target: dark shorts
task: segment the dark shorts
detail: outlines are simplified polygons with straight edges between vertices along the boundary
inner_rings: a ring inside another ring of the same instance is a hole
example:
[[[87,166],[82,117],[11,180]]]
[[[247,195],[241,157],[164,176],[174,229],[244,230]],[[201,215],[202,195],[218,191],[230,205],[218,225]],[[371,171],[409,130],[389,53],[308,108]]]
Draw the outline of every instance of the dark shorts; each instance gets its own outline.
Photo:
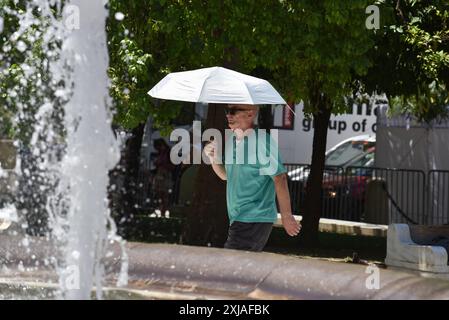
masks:
[[[236,221],[230,225],[227,240],[223,248],[232,249],[254,251],[262,251],[266,244],[269,238],[273,225],[273,223],[248,223]]]

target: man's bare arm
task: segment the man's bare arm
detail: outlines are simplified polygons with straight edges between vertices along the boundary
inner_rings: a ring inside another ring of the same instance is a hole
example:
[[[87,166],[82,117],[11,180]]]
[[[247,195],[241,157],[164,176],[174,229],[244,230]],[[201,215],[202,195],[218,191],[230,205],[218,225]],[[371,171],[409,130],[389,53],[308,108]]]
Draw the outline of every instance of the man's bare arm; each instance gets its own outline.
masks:
[[[225,180],[227,180],[226,173],[224,166],[221,164],[217,164],[216,154],[215,149],[216,151],[216,145],[214,142],[210,142],[204,149],[205,154],[207,155],[214,171],[220,179]]]
[[[295,236],[299,234],[301,226],[295,219],[292,214],[290,199],[286,174],[281,174],[274,177],[275,188],[279,206],[283,226],[287,233],[291,236]]]

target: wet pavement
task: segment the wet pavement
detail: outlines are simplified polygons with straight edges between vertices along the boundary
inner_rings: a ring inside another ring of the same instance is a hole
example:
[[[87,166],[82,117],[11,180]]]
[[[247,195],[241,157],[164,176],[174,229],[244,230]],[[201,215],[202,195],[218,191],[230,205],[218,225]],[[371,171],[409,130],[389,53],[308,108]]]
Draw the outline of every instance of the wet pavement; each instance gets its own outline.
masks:
[[[119,272],[121,255],[118,245],[112,248],[112,256],[105,260],[106,272],[109,276],[106,287],[111,291],[120,292],[120,298],[155,299],[346,299],[449,299],[449,281],[445,279],[438,279],[404,270],[379,268],[374,265],[367,265],[303,258],[270,253],[257,253],[214,248],[161,244],[127,243],[127,252],[129,259],[129,280],[127,288],[114,288],[116,278]],[[26,247],[18,245],[18,238],[0,235],[0,255],[4,269],[8,268],[9,276],[3,271],[0,283],[13,279],[24,282],[28,279],[52,279],[56,281],[50,267],[36,266],[36,261],[43,261],[51,249],[51,243],[38,239],[31,241]]]

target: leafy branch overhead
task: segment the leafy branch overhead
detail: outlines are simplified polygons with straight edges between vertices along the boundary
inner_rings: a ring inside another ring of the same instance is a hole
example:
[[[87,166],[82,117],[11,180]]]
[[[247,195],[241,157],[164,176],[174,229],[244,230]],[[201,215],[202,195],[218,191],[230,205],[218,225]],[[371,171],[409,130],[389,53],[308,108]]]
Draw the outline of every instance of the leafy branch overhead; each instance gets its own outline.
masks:
[[[169,72],[206,67],[228,63],[239,71],[265,77],[289,100],[309,101],[317,87],[328,96],[335,108],[334,112],[343,112],[345,105],[343,97],[351,92],[353,74],[364,75],[371,63],[365,53],[375,45],[365,27],[365,9],[370,1],[270,1],[258,6],[252,2],[227,0],[206,2],[198,0],[188,1],[121,1],[111,0],[110,4],[111,16],[108,28],[111,59],[112,94],[117,105],[117,122],[127,127],[133,127],[140,121],[144,121],[149,113],[168,120],[167,108],[155,109],[152,101],[145,95],[147,90]],[[115,12],[125,12],[125,17],[120,22],[114,19]],[[308,112],[317,111],[316,107],[309,103]]]
[[[413,113],[419,120],[428,122],[440,116],[447,116],[449,77],[449,5],[448,1],[441,1],[385,0],[380,2],[384,24],[382,29],[376,36],[376,46],[372,53],[374,63],[368,75],[363,81],[368,89],[387,93],[394,112],[400,112],[404,111]]]

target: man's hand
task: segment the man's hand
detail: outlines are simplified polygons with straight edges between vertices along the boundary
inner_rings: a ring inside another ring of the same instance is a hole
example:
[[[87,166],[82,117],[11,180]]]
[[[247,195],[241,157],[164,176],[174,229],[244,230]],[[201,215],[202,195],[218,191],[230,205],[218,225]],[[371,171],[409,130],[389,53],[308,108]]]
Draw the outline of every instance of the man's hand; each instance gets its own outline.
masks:
[[[211,142],[207,144],[204,148],[204,151],[206,155],[207,155],[209,159],[211,164],[215,163],[214,159],[215,159],[216,152],[217,146],[216,142],[212,141]]]
[[[296,221],[292,214],[287,214],[289,215],[281,215],[282,224],[288,235],[293,236],[297,236],[299,233],[301,229],[301,224]]]
[[[222,165],[217,150],[217,143],[214,141],[209,142],[204,148],[204,152],[209,159],[210,163],[212,166],[212,168],[219,178],[223,180],[227,180],[226,171],[223,165]]]
[[[283,226],[289,236],[297,236],[301,229],[301,224],[298,223],[292,215],[291,204],[288,187],[287,176],[286,174],[281,174],[274,177],[274,181],[276,193],[279,205],[281,216]]]

